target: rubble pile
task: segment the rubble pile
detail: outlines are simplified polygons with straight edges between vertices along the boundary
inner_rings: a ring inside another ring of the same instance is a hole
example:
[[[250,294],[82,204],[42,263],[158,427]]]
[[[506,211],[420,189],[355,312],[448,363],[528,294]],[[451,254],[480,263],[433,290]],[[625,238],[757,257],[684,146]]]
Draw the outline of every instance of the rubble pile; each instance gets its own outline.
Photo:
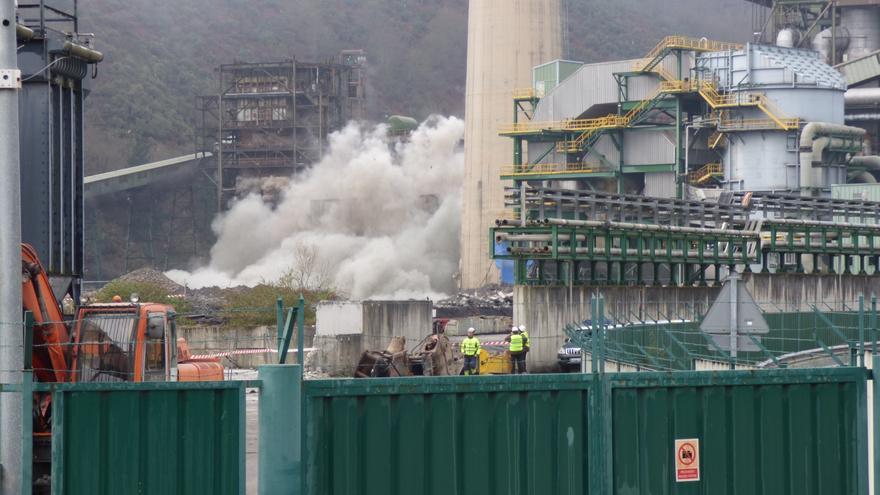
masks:
[[[192,289],[176,283],[160,271],[150,268],[141,268],[121,276],[113,281],[120,281],[142,283],[153,285],[162,289],[172,296],[186,300],[189,305],[189,311],[187,315],[191,320],[197,320],[204,324],[214,325],[223,323],[223,318],[218,316],[226,307],[229,296],[248,290],[245,286],[227,287],[207,287],[199,289]]]
[[[437,310],[437,318],[457,318],[469,316],[512,316],[513,302],[513,290],[511,286],[492,285],[477,289],[461,292],[454,296],[434,303]]]
[[[142,283],[146,283],[160,287],[165,290],[170,294],[177,295],[184,293],[185,288],[173,281],[160,271],[150,268],[142,268],[121,276],[115,280],[120,281]]]

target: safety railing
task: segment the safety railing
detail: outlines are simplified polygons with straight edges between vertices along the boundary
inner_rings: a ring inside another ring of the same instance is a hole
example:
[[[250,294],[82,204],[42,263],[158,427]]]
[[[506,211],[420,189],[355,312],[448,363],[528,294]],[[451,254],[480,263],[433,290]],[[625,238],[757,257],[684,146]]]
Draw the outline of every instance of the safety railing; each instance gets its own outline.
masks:
[[[501,175],[505,176],[512,175],[541,175],[552,174],[581,173],[585,174],[592,173],[607,172],[610,170],[597,164],[571,163],[555,163],[551,164],[545,163],[530,165],[509,165],[501,167]]]
[[[724,147],[726,144],[726,138],[723,132],[719,131],[715,131],[708,139],[708,144],[710,149],[716,149],[720,147]]]
[[[713,178],[723,174],[723,169],[720,163],[710,163],[688,174],[688,181],[692,184],[702,184],[709,181]]]
[[[528,100],[536,98],[536,92],[534,88],[530,87],[528,88],[518,88],[513,90],[512,95],[514,100]]]
[[[657,44],[645,58],[636,61],[633,66],[634,71],[643,71],[649,68],[665,55],[665,53],[671,50],[708,51],[715,51],[738,50],[742,48],[743,44],[716,41],[703,38],[692,38],[683,36],[674,35],[666,37]]]

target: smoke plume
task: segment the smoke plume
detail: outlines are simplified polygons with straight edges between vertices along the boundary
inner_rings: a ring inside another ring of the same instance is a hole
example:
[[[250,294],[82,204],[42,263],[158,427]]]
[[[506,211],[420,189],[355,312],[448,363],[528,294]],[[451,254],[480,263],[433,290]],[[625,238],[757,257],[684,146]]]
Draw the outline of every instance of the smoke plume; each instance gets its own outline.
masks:
[[[218,237],[208,265],[191,272],[173,270],[167,276],[194,289],[207,286],[254,285],[292,275],[306,287],[327,285],[355,299],[436,297],[455,291],[453,276],[458,267],[461,200],[463,122],[456,118],[434,117],[425,122],[405,141],[388,138],[386,125],[370,127],[353,123],[330,136],[328,149],[323,159],[308,171],[290,181],[275,207],[255,193],[236,202],[227,213],[217,218],[212,226]]]

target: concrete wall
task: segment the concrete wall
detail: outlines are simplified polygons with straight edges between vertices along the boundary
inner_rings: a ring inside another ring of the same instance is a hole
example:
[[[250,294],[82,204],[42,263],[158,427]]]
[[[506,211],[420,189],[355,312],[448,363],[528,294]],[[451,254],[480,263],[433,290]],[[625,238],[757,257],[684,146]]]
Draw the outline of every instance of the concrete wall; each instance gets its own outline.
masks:
[[[367,350],[384,350],[394,336],[402,336],[406,338],[406,347],[411,349],[432,332],[433,303],[428,300],[422,301],[371,301],[339,303],[335,302],[321,303],[317,312],[316,331],[313,347],[318,348],[309,360],[310,367],[317,368],[334,375],[351,376],[362,353]]]
[[[432,333],[432,323],[433,303],[428,300],[422,301],[363,301],[363,343],[367,349],[385,349],[393,336],[402,336],[406,338],[407,349],[411,347]]]
[[[693,319],[706,313],[721,287],[544,287],[516,286],[514,293],[514,322],[527,325],[532,342],[528,365],[536,370],[549,370],[556,366],[556,350],[561,346],[565,336],[563,329],[565,325],[580,322],[591,317],[590,297],[601,293],[605,299],[605,314],[607,319],[626,321],[678,319]],[[844,302],[851,308],[861,293],[867,297],[880,291],[880,277],[849,275],[743,274],[743,281],[757,303],[766,311],[808,311],[812,303],[820,303],[826,308],[841,310]]]
[[[190,353],[196,355],[250,349],[276,349],[277,335],[277,328],[263,326],[252,328],[230,328],[218,326],[198,326],[196,327],[178,327],[178,336],[186,339]],[[225,368],[253,368],[260,365],[276,362],[278,354],[272,353],[263,353],[259,354],[235,355],[221,359]],[[296,354],[290,354],[288,359],[294,359]]]
[[[562,39],[561,0],[470,0],[469,5],[465,124],[465,167],[461,245],[460,283],[463,288],[474,288],[498,280],[500,274],[489,256],[488,230],[503,213],[503,182],[499,179],[501,167],[512,163],[512,140],[498,135],[499,125],[512,122],[512,90],[519,88],[529,88],[532,84],[532,67],[562,57]]]
[[[363,331],[362,303],[355,301],[323,301],[318,303],[316,310],[316,335],[338,335],[361,334]]]

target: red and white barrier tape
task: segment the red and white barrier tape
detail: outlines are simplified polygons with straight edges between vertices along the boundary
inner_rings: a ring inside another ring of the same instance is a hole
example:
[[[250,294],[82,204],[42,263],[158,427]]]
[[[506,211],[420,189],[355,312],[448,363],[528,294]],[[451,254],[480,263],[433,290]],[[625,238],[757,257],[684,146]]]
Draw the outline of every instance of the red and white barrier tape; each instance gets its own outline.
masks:
[[[270,353],[275,354],[279,353],[277,349],[263,348],[258,348],[254,349],[239,349],[228,351],[224,351],[205,354],[195,354],[191,355],[191,359],[209,359],[223,357],[227,357],[239,355],[249,355]],[[297,349],[291,348],[287,352],[297,354]],[[305,348],[303,352],[309,352],[317,348]]]

